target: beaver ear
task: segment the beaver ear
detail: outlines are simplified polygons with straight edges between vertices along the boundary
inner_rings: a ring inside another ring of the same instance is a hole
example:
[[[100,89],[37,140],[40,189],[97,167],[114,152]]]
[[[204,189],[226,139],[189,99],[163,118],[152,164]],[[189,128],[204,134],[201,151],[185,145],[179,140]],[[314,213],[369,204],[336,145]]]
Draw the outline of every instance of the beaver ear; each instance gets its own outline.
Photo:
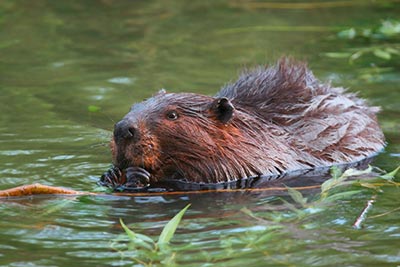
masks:
[[[230,100],[225,97],[221,97],[223,98],[218,98],[214,100],[211,106],[211,111],[215,116],[218,120],[224,124],[228,123],[231,119],[233,115],[235,109]]]

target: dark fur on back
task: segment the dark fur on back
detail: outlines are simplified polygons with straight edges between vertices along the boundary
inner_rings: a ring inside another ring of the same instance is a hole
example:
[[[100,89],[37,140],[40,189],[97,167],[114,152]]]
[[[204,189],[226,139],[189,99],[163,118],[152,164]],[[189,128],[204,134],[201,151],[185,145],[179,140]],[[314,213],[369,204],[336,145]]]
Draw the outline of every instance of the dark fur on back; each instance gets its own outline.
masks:
[[[214,183],[230,181],[250,176],[265,175],[277,175],[298,170],[356,162],[372,156],[384,147],[384,138],[376,119],[377,108],[369,107],[353,94],[345,93],[343,88],[332,87],[317,80],[304,64],[284,59],[272,67],[260,67],[243,73],[235,83],[226,85],[215,97],[193,94],[172,94],[161,92],[152,98],[134,106],[119,124],[124,126],[123,130],[117,126],[111,143],[115,165],[122,169],[132,166],[144,168],[150,172],[152,183],[167,179],[177,179],[192,182]],[[129,134],[120,133],[129,129]]]
[[[281,127],[290,134],[288,141],[294,146],[305,150],[328,164],[342,162],[358,161],[382,149],[384,144],[384,138],[376,119],[376,114],[380,109],[376,107],[368,107],[362,99],[358,98],[352,93],[346,93],[342,87],[333,87],[328,84],[319,82],[305,64],[297,63],[287,59],[282,59],[275,67],[269,68],[261,67],[243,74],[235,83],[224,87],[216,96],[221,97],[229,97],[234,104],[254,113],[273,124]]]

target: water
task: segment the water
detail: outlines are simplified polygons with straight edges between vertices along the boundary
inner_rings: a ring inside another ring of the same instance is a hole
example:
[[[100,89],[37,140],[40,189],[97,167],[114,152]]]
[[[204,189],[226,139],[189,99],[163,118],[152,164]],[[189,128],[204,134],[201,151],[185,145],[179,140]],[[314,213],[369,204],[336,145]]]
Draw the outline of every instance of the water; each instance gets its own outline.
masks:
[[[365,42],[336,39],[338,29],[353,27],[371,27],[388,18],[399,19],[400,5],[394,1],[343,1],[311,2],[305,5],[274,5],[268,2],[258,5],[248,5],[244,2],[212,1],[191,2],[183,1],[19,1],[5,0],[0,2],[0,178],[0,189],[36,182],[92,192],[99,175],[110,166],[111,158],[108,143],[114,123],[120,119],[134,102],[150,96],[162,87],[174,92],[187,91],[213,95],[225,82],[235,79],[240,68],[274,61],[284,54],[308,61],[318,78],[348,87],[382,108],[379,118],[388,142],[388,148],[374,163],[381,168],[391,170],[399,165],[400,151],[399,65],[397,60],[385,61],[371,57],[364,57],[351,66],[346,59],[336,59],[323,56],[328,52],[341,52],[364,46]],[[117,241],[124,235],[118,219],[123,219],[134,231],[151,236],[156,239],[165,223],[188,203],[192,203],[173,240],[177,252],[175,258],[178,266],[286,266],[396,266],[400,264],[400,231],[398,205],[398,188],[386,186],[378,196],[361,230],[352,229],[351,225],[374,194],[370,191],[336,202],[323,211],[300,218],[294,216],[278,199],[285,191],[249,193],[242,192],[228,193],[186,194],[171,196],[136,197],[120,196],[38,197],[0,201],[0,266],[131,266],[137,263],[128,252],[122,253]],[[100,112],[88,112],[89,106],[100,107]],[[244,207],[252,211],[256,218],[245,214]],[[258,243],[254,243],[255,237],[264,237]],[[316,192],[303,192],[312,197]]]

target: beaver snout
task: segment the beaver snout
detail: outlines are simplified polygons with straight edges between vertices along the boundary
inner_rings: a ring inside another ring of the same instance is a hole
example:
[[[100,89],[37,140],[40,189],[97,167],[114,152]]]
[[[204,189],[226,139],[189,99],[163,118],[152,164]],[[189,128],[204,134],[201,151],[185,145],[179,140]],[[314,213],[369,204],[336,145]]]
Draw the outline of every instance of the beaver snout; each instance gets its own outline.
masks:
[[[115,124],[114,129],[114,140],[118,143],[125,141],[130,140],[134,142],[138,142],[140,139],[140,132],[137,127],[134,126],[134,124],[125,119]]]

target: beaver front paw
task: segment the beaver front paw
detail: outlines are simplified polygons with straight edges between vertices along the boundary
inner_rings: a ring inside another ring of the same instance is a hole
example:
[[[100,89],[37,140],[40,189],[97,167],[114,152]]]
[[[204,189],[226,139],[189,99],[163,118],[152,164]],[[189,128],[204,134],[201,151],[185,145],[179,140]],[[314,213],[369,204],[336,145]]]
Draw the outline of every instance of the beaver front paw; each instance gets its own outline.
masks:
[[[138,167],[129,167],[125,170],[122,170],[115,166],[113,166],[102,175],[98,183],[99,185],[108,187],[116,191],[132,192],[145,191],[150,185],[150,173],[146,170],[142,168]]]
[[[124,185],[124,191],[131,191],[132,189],[135,191],[142,189],[148,188],[150,185],[150,173],[146,170],[142,168],[138,167],[128,167],[125,174],[126,176],[126,182]]]
[[[125,183],[126,179],[122,172],[118,167],[114,166],[109,169],[103,174],[98,182],[99,185],[109,187],[113,189],[118,186]]]

